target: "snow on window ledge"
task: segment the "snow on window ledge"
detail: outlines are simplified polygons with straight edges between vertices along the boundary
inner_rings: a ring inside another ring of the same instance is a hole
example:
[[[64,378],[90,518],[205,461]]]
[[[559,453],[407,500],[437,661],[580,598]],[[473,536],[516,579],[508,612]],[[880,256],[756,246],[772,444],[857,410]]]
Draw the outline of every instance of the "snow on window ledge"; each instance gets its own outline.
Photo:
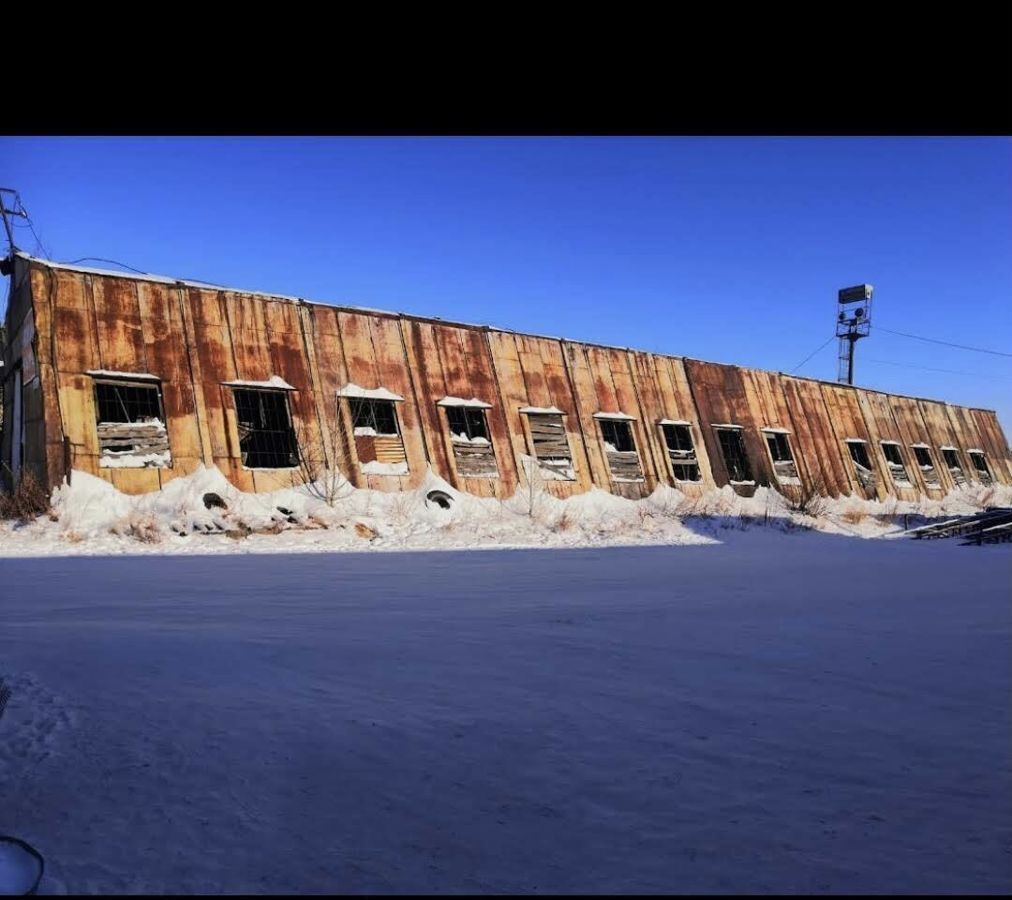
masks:
[[[222,386],[244,388],[286,390],[294,391],[298,390],[279,376],[273,375],[267,381],[235,380],[222,382]]]
[[[593,414],[593,418],[598,419],[629,421],[636,421],[635,417],[621,412],[612,412],[600,411]]]
[[[139,373],[113,370],[94,369],[90,370],[86,370],[85,374],[93,377],[141,381],[146,381],[161,382],[161,377],[148,373]]]
[[[377,461],[372,461],[360,464],[361,472],[369,475],[396,476],[408,474],[408,466],[406,462],[394,463],[385,463]]]
[[[565,415],[564,411],[553,406],[543,408],[527,406],[529,407],[520,407],[519,412],[523,414],[536,415]]]
[[[394,402],[403,402],[403,397],[383,387],[379,387],[372,389],[366,389],[354,383],[348,383],[337,391],[337,396],[353,398],[386,400]]]
[[[488,409],[492,408],[491,404],[487,403],[476,398],[464,399],[453,396],[446,396],[437,401],[437,405],[442,406],[459,406],[475,408]]]

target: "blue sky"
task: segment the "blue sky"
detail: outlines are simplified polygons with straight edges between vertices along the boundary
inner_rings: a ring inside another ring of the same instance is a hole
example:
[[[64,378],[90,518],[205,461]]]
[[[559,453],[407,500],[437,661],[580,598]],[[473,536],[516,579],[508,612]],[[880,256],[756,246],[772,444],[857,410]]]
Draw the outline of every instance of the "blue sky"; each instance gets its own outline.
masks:
[[[857,347],[856,382],[866,386],[997,409],[1007,435],[1012,436],[1012,360],[901,338],[883,328],[1012,353],[1012,139],[1000,138],[609,138],[0,138],[0,183],[18,189],[51,258],[108,257],[145,271],[333,302],[371,306],[790,372],[832,333],[837,288],[867,281],[875,286],[872,336]],[[798,374],[835,380],[836,341],[808,361]],[[19,242],[28,251],[39,249],[26,230]]]

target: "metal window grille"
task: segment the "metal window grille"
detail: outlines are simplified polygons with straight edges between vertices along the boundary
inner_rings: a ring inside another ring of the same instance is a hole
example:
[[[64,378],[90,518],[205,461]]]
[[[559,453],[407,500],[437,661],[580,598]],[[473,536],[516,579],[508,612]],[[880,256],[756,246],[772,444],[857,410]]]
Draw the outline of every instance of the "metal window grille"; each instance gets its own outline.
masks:
[[[350,410],[354,428],[372,428],[376,435],[394,436],[399,434],[394,401],[364,398],[349,398]]]
[[[675,480],[680,481],[695,482],[701,480],[694,444],[689,426],[665,424],[661,426],[672,467]]]
[[[740,428],[720,428],[716,429],[722,453],[729,477],[731,481],[745,482],[754,480],[752,472],[745,449],[742,431]]]
[[[144,385],[104,382],[96,382],[95,386],[98,421],[112,423],[128,423],[143,422],[150,419],[162,419],[162,407],[159,387],[155,385]]]
[[[298,450],[288,405],[288,399],[284,391],[233,388],[239,435],[240,452],[243,465],[249,468],[292,468],[298,466]]]

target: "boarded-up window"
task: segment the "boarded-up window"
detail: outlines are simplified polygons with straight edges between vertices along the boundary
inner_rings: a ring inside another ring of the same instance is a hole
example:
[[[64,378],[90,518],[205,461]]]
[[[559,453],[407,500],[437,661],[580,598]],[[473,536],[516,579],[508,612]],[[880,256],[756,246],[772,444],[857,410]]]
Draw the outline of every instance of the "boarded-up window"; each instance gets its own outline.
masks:
[[[741,427],[715,427],[727,472],[731,483],[740,483],[753,484],[754,480],[751,467],[746,453],[743,436],[743,431]]]
[[[985,455],[982,451],[974,450],[970,450],[968,453],[972,463],[973,463],[977,479],[984,485],[990,485],[993,479],[988,466]]]
[[[797,467],[792,453],[787,434],[781,431],[775,431],[768,429],[764,429],[764,434],[769,450],[775,474],[779,482],[787,483],[800,483]]]
[[[611,476],[614,481],[643,481],[643,476],[635,444],[630,421],[621,419],[599,418],[598,420],[601,430],[602,438]]]
[[[162,410],[160,387],[158,383],[133,383],[126,381],[95,381],[95,392],[98,440],[100,452],[99,463],[100,468],[163,468],[171,465],[170,448]]]
[[[888,469],[895,483],[901,486],[912,486],[903,460],[900,446],[896,443],[890,442],[882,442],[881,445],[887,464]]]
[[[401,475],[409,472],[402,437],[399,430],[395,404],[392,400],[352,397],[348,401],[352,420],[355,444],[361,470],[367,474],[390,475]]]
[[[532,413],[527,414],[533,453],[536,459],[541,476],[550,480],[575,480],[571,450],[566,432],[562,414],[551,413]]]
[[[298,464],[298,449],[288,405],[286,391],[239,388],[233,388],[234,393],[241,460],[246,468],[295,468]]]
[[[943,458],[946,466],[954,482],[958,486],[966,486],[966,478],[955,448],[942,448]]]
[[[848,440],[846,444],[855,469],[858,480],[862,487],[869,490],[874,488],[875,482],[875,476],[865,442],[858,440]]]
[[[935,487],[939,485],[939,480],[929,448],[921,446],[913,446],[916,461],[926,485]]]
[[[686,424],[674,424],[662,423],[661,427],[672,468],[673,476],[676,481],[691,482],[697,482],[701,480],[700,471],[690,427]]]
[[[465,406],[444,405],[446,412],[457,470],[461,476],[493,478],[498,477],[496,462],[487,424],[485,409]]]

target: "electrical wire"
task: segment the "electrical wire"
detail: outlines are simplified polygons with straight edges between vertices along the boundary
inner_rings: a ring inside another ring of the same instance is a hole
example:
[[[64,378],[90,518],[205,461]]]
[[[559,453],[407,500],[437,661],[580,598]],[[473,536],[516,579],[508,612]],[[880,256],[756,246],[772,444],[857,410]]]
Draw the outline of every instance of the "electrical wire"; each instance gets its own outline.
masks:
[[[900,367],[936,372],[974,377],[987,378],[995,380],[1007,380],[1007,376],[968,372],[943,368],[927,367],[868,357],[864,357],[863,361]]]
[[[970,351],[1012,358],[1012,353],[998,351],[965,345],[924,337],[903,332],[893,330],[879,326],[878,330],[892,334],[923,341],[952,347],[965,350]]]
[[[796,372],[825,347],[836,338],[836,335],[834,334],[814,351],[811,353],[796,366],[792,369],[790,374]]]
[[[87,261],[96,261],[110,263],[129,269],[140,274],[151,274],[122,263],[118,261],[106,258],[89,257],[85,257],[71,261],[58,263],[61,265],[71,265]]]

